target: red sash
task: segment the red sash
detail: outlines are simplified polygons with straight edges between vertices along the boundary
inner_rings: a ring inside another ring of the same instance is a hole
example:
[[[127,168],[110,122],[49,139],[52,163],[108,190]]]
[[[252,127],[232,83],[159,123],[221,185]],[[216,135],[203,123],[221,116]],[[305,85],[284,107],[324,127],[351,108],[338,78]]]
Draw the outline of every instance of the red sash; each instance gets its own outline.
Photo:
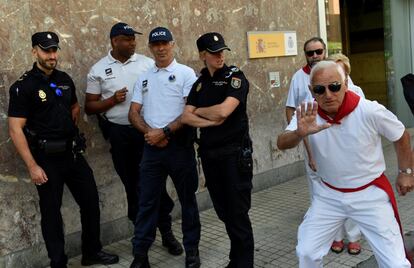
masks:
[[[340,120],[351,113],[357,106],[359,102],[360,98],[358,95],[353,92],[349,90],[345,91],[345,95],[342,103],[338,110],[338,111],[333,119],[329,117],[323,109],[319,106],[318,107],[318,113],[321,118],[325,119],[328,123],[335,124],[341,124]]]
[[[335,190],[338,191],[346,193],[360,191],[372,185],[373,185],[385,191],[389,198],[393,209],[394,215],[399,225],[401,235],[404,241],[403,231],[398,211],[397,202],[391,185],[387,177],[383,174],[379,177],[367,184],[357,188],[338,188],[333,186],[322,180],[322,182],[330,188]],[[406,256],[407,258],[410,262],[411,264],[411,260],[409,257],[407,249],[405,249]]]

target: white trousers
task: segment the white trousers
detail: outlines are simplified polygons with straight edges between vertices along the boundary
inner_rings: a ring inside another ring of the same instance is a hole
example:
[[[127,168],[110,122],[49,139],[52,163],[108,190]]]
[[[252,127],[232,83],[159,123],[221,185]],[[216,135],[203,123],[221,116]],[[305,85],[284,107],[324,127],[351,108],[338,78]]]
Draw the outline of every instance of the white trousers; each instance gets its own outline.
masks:
[[[339,192],[328,187],[320,181],[312,183],[314,194],[311,206],[307,212],[302,223],[299,228],[298,233],[298,244],[296,248],[300,268],[316,268],[323,267],[323,257],[328,254],[331,245],[338,231],[343,225],[346,219],[349,218],[355,222],[367,240],[375,255],[377,261],[380,268],[410,268],[411,266],[405,255],[404,246],[399,227],[394,214],[388,195],[382,190],[375,186],[371,186],[361,191],[350,193],[345,193]]]
[[[352,220],[348,219],[347,219],[342,227],[338,231],[336,235],[334,240],[336,241],[340,241],[344,239],[346,233],[346,236],[350,242],[355,242],[361,239],[361,233],[358,227]],[[311,201],[313,200],[314,188],[313,184],[316,183],[320,182],[320,179],[316,172],[315,172],[309,167],[308,163],[308,159],[309,158],[305,157],[305,165],[306,175],[308,183],[308,187]],[[306,152],[305,150],[305,154],[306,156]]]

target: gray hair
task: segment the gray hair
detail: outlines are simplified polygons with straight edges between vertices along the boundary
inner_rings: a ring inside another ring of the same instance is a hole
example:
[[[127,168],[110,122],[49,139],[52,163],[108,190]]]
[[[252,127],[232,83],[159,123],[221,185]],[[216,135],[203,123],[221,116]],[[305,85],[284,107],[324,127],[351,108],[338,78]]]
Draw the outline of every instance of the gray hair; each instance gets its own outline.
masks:
[[[312,67],[310,75],[310,83],[312,83],[314,77],[317,72],[322,70],[331,69],[336,69],[336,71],[340,74],[342,82],[345,81],[346,77],[346,75],[342,67],[337,64],[336,62],[327,60],[324,60],[319,62],[314,66]]]

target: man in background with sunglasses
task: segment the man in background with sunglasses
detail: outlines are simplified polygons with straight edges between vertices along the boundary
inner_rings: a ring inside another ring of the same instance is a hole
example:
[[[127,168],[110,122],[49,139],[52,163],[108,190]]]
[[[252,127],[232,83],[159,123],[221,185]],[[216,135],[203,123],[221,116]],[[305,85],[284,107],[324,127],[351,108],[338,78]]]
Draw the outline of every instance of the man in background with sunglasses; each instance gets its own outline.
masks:
[[[309,75],[312,68],[316,63],[324,59],[326,55],[326,45],[322,39],[318,37],[313,37],[304,43],[304,51],[307,63],[307,64],[295,73],[292,78],[288,93],[286,104],[286,116],[288,124],[291,120],[296,108],[304,101],[312,101],[313,97],[308,88],[309,82]],[[316,166],[314,162],[306,139],[304,139],[305,155],[304,153],[306,174],[307,175],[309,191],[312,200],[313,191],[312,182],[315,178],[314,172],[316,171]]]
[[[404,126],[395,115],[376,102],[364,99],[347,89],[347,81],[345,71],[333,61],[322,61],[313,68],[310,74],[310,89],[317,102],[303,102],[296,110],[296,114],[292,119],[285,132],[278,136],[277,147],[282,150],[296,147],[306,136],[311,146],[311,150],[318,168],[316,175],[321,179],[313,182],[314,191],[312,203],[298,231],[298,243],[296,250],[299,261],[299,267],[313,268],[322,267],[324,257],[328,252],[336,234],[348,218],[352,219],[358,226],[370,244],[380,267],[407,268],[412,267],[405,254],[402,231],[393,189],[385,175],[385,164],[381,142],[381,135],[394,143],[398,162],[399,172],[396,182],[396,187],[399,194],[404,195],[414,189],[410,137]]]
[[[9,132],[12,140],[18,152],[25,163],[32,181],[36,186],[39,196],[39,203],[41,215],[41,229],[48,253],[51,268],[67,268],[67,257],[64,251],[64,234],[62,216],[60,211],[64,185],[66,184],[80,208],[82,228],[82,265],[105,264],[113,264],[119,261],[118,256],[103,252],[100,240],[100,219],[99,198],[93,172],[82,155],[84,147],[76,137],[80,108],[77,101],[75,85],[68,74],[56,69],[58,60],[59,38],[54,32],[37,32],[32,37],[32,54],[36,59],[32,69],[21,76],[10,88],[10,99],[8,112],[9,120]]]

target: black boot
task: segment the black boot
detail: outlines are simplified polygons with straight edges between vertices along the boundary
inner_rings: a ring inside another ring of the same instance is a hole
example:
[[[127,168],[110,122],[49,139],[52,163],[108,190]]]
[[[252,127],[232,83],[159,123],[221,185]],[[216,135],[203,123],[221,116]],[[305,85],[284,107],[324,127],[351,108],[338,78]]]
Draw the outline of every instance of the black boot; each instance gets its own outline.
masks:
[[[100,251],[93,255],[84,256],[86,255],[83,255],[82,257],[81,264],[84,266],[88,266],[96,264],[101,264],[105,265],[118,263],[119,261],[119,257],[116,255],[107,253],[103,251]]]
[[[175,237],[172,231],[171,230],[167,232],[162,234],[162,245],[167,248],[169,253],[173,255],[180,255],[183,253],[183,249],[181,245]]]
[[[130,268],[150,268],[150,265],[148,260],[148,256],[146,255],[135,255],[134,258],[133,262],[131,263]]]
[[[192,249],[187,251],[186,254],[185,267],[188,268],[199,268],[201,264],[199,253],[198,249],[196,248],[197,249]]]

